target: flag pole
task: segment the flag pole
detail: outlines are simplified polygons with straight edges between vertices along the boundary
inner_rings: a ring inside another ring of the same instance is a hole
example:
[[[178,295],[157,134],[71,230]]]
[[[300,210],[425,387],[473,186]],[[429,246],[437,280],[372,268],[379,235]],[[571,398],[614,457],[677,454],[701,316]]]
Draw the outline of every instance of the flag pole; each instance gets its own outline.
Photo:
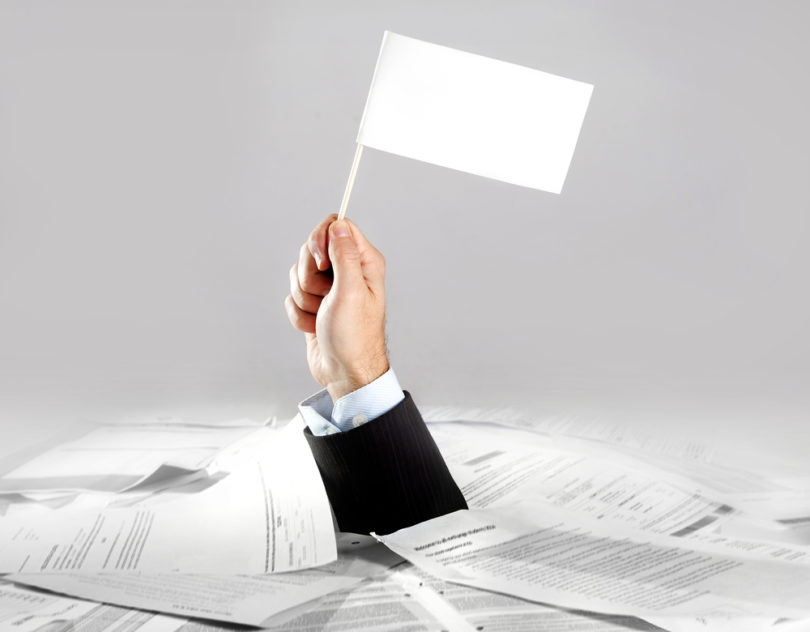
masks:
[[[350,172],[346,187],[338,215],[338,220],[343,219],[345,215],[348,203],[352,190],[362,152],[363,148],[363,145],[358,143],[352,166]]]

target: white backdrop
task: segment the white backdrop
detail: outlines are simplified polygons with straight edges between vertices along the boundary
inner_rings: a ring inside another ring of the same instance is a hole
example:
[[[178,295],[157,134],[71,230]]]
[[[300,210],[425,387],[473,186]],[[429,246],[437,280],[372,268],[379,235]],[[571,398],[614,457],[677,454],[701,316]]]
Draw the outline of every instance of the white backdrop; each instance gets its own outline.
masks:
[[[193,1],[63,2],[0,0],[0,440],[5,451],[70,422],[163,414],[211,416],[293,414],[296,402],[316,389],[306,367],[301,337],[288,326],[282,305],[289,267],[310,227],[339,204],[383,29],[546,70],[596,85],[593,98],[562,196],[515,187],[368,150],[363,157],[349,213],[388,258],[391,363],[419,404],[511,405],[540,413],[601,414],[683,432],[802,456],[810,444],[810,301],[807,290],[810,265],[810,121],[808,2],[796,1],[683,0],[408,2]]]

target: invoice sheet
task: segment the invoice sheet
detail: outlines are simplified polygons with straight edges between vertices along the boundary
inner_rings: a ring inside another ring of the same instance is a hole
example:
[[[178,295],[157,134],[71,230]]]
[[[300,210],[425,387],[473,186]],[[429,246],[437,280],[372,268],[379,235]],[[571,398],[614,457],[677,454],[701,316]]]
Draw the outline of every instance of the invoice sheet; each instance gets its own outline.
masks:
[[[336,559],[336,546],[330,506],[317,468],[302,433],[281,431],[272,433],[264,444],[264,449],[216,484],[201,492],[148,498],[133,506],[75,509],[70,506],[28,519],[11,516],[0,521],[0,572],[32,573],[75,572],[113,572],[266,573],[294,570],[326,564]]]
[[[735,512],[730,506],[661,480],[660,472],[653,468],[630,462],[620,454],[612,458],[577,453],[559,447],[554,440],[507,428],[458,423],[431,425],[431,432],[444,456],[451,472],[470,506],[480,508],[506,506],[519,502],[533,501],[567,508],[595,518],[621,522],[638,529],[657,533],[684,536],[719,525]]]
[[[533,514],[531,506],[455,512],[378,538],[405,558],[442,579],[570,609],[645,617],[711,617],[731,611],[742,617],[782,617],[800,619],[810,615],[810,565],[752,558],[709,543],[641,532],[574,515],[557,507]]]
[[[103,632],[175,632],[187,624],[187,619],[166,616],[53,595],[10,584],[0,583],[0,629],[18,632],[56,632],[64,630]]]
[[[401,562],[401,558],[375,541],[371,546],[363,546],[343,552],[337,560],[325,566],[296,572],[261,575],[193,574],[106,574],[46,574],[12,575],[11,579],[57,592],[94,600],[166,613],[260,626],[284,612],[338,590],[346,589]]]
[[[255,431],[255,426],[213,427],[177,425],[160,425],[102,426],[77,439],[56,446],[0,477],[0,493],[87,490],[109,492],[118,492],[143,484],[159,485],[164,479],[204,469],[221,450]]]

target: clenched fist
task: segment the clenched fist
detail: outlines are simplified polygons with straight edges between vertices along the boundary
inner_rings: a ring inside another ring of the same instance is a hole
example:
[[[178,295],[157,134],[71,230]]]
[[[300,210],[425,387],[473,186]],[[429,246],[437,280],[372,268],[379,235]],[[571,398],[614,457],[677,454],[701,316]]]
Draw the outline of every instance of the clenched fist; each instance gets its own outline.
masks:
[[[346,219],[338,221],[336,214],[331,214],[316,227],[300,250],[298,262],[290,269],[290,295],[284,300],[290,323],[305,333],[308,364],[313,377],[327,389],[333,401],[368,384],[386,372],[389,368],[385,343],[385,261],[381,253],[374,248],[353,223]]]

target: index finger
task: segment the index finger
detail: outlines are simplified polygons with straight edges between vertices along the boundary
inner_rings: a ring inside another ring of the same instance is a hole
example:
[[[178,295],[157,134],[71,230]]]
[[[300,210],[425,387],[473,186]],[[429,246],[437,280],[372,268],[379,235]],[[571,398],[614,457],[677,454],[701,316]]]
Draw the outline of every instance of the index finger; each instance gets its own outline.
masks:
[[[318,270],[323,271],[327,270],[331,265],[328,253],[328,228],[337,218],[337,214],[333,213],[325,218],[312,232],[307,241],[307,248],[314,259]]]
[[[332,277],[326,273],[319,270],[316,264],[316,260],[311,256],[307,243],[300,247],[299,259],[296,270],[298,285],[303,292],[323,297],[328,293],[332,285]]]

